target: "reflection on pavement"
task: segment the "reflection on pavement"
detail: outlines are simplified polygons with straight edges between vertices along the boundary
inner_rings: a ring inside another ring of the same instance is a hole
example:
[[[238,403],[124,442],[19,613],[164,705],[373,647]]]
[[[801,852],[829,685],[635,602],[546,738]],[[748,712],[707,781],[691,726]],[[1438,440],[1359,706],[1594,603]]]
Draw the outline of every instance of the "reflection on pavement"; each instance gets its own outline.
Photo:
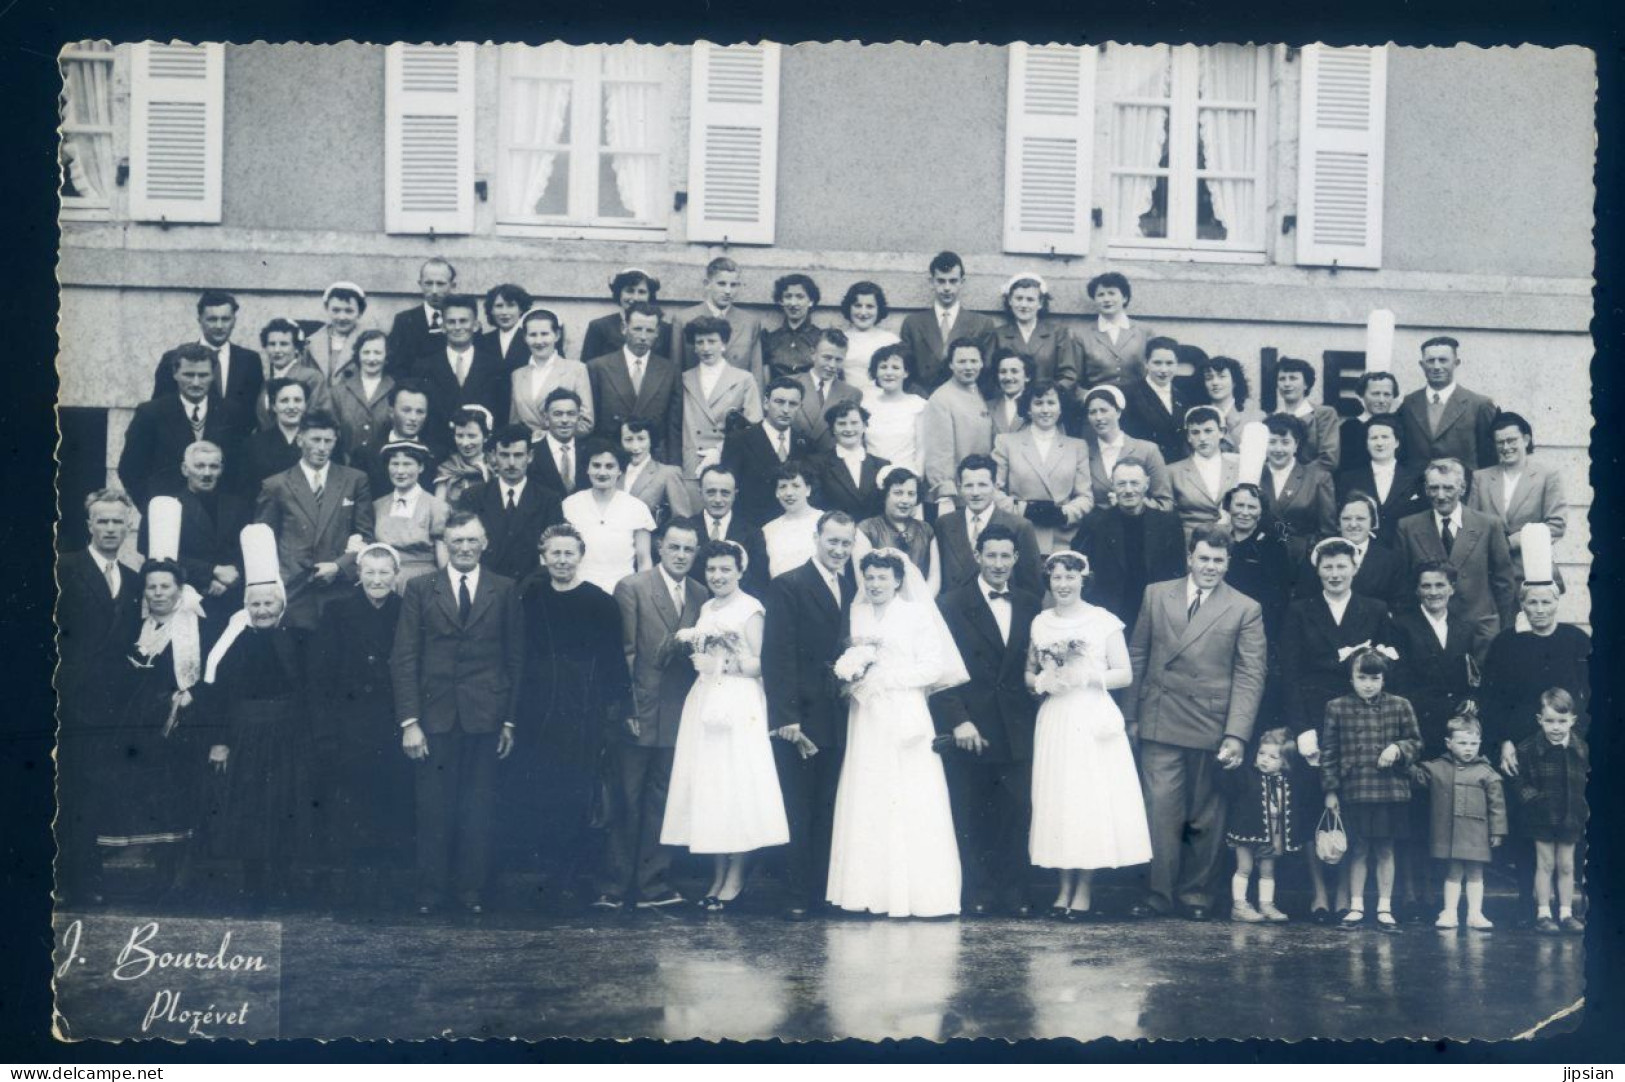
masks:
[[[955,993],[962,932],[959,921],[881,920],[866,921],[831,921],[824,925],[825,968],[823,986],[833,1034],[869,1040],[918,1037],[938,1041],[956,1035],[957,1022],[949,1013],[949,999]]]

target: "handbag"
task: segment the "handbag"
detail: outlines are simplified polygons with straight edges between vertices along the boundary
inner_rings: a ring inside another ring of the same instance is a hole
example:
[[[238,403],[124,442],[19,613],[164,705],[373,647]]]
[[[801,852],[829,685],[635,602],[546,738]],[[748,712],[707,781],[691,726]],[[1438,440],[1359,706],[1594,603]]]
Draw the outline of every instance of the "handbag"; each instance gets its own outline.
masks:
[[[1348,848],[1346,831],[1339,812],[1326,809],[1322,814],[1316,829],[1315,838],[1315,849],[1317,857],[1326,865],[1336,865],[1342,860]]]
[[[1065,514],[1057,503],[1047,500],[1031,500],[1026,503],[1024,509],[1024,517],[1036,527],[1059,528],[1066,524]]]

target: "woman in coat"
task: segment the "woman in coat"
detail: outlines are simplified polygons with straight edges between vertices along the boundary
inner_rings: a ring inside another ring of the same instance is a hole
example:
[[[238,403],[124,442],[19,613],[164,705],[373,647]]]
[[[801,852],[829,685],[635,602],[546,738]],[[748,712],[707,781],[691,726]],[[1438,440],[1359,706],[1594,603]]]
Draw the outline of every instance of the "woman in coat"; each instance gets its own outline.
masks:
[[[1399,462],[1402,445],[1402,424],[1395,415],[1376,415],[1366,421],[1364,438],[1366,451],[1363,462],[1355,468],[1337,474],[1334,484],[1339,499],[1351,492],[1358,491],[1374,496],[1378,504],[1378,519],[1388,527],[1378,533],[1375,540],[1379,547],[1397,551],[1397,526],[1405,517],[1428,510],[1420,472]]]
[[[304,335],[298,325],[288,320],[279,318],[267,322],[260,335],[264,360],[264,385],[276,379],[293,379],[305,387],[307,402],[317,409],[329,409],[329,380],[304,352]],[[276,422],[268,395],[262,385],[256,408],[257,429],[263,430]]]
[[[733,329],[727,320],[702,315],[684,325],[685,347],[697,363],[682,373],[682,468],[696,505],[699,500],[699,475],[704,467],[719,463],[730,414],[738,415],[747,424],[758,424],[763,418],[762,392],[753,375],[730,364],[725,350]]]
[[[642,501],[649,509],[658,528],[675,519],[687,518],[696,513],[699,505],[693,501],[679,467],[655,460],[651,454],[654,427],[647,421],[632,417],[621,424],[621,447],[629,459],[621,479],[620,487]]]
[[[1341,446],[1340,422],[1336,409],[1326,405],[1315,406],[1307,397],[1317,381],[1315,371],[1307,362],[1296,358],[1282,358],[1276,368],[1278,415],[1294,416],[1304,424],[1305,434],[1300,440],[1297,454],[1300,461],[1319,465],[1328,475],[1335,474],[1339,466]]]
[[[609,289],[618,311],[593,319],[587,326],[579,355],[583,362],[620,351],[624,347],[626,315],[632,305],[640,302],[657,305],[661,281],[640,268],[630,267],[617,272],[609,281]],[[661,318],[653,353],[669,359],[673,358],[671,321]]]
[[[547,429],[546,399],[553,390],[563,388],[574,391],[580,397],[581,407],[578,430],[585,432],[593,428],[593,399],[589,376],[585,365],[556,351],[562,334],[562,326],[557,316],[547,309],[533,308],[521,318],[520,328],[531,357],[525,365],[512,371],[510,378],[511,403],[509,421],[526,424],[536,434]]]
[[[1277,413],[1266,419],[1265,424],[1269,434],[1266,455],[1266,466],[1260,485],[1265,501],[1266,510],[1270,512],[1285,543],[1294,566],[1304,560],[1313,546],[1323,538],[1334,536],[1337,531],[1335,500],[1331,477],[1318,465],[1299,461],[1298,453],[1305,434],[1304,423],[1297,417]]]
[[[367,330],[358,335],[354,346],[355,362],[344,369],[333,381],[328,392],[332,412],[339,426],[340,436],[344,446],[357,449],[369,446],[376,437],[391,428],[389,394],[396,384],[395,378],[384,373],[387,362],[387,334],[378,330]]]
[[[1534,444],[1531,424],[1518,413],[1502,412],[1491,423],[1492,436],[1498,459],[1497,465],[1473,472],[1467,506],[1496,520],[1506,531],[1518,583],[1523,582],[1524,574],[1519,532],[1529,522],[1542,522],[1549,526],[1554,543],[1565,535],[1568,510],[1559,473],[1554,467],[1530,458]]]
[[[323,375],[329,386],[352,361],[357,343],[356,335],[359,321],[367,309],[367,298],[360,286],[350,282],[336,282],[328,287],[323,296],[323,306],[328,318],[326,323],[311,333],[305,345],[305,356]]]
[[[1089,448],[1085,442],[1062,434],[1060,423],[1066,390],[1054,381],[1040,377],[1028,389],[1023,410],[1030,423],[1025,430],[995,437],[992,456],[997,466],[996,499],[1000,508],[1028,519],[1033,525],[1040,553],[1046,556],[1069,542],[1083,516],[1094,506],[1091,484]]]
[[[809,465],[812,472],[817,506],[826,511],[842,510],[858,522],[882,513],[884,500],[879,483],[880,473],[890,462],[867,451],[866,439],[869,414],[857,400],[844,400],[830,406],[825,412],[823,419],[834,439],[834,448],[813,458]]]
[[[995,437],[1020,430],[1027,426],[1028,420],[1019,408],[1028,387],[1036,377],[1033,361],[1012,350],[995,348],[984,381],[992,384],[985,392]],[[1075,426],[1068,418],[1066,409],[1063,409],[1063,426],[1069,434],[1081,430],[1081,420]],[[1081,407],[1076,407],[1081,417]]]
[[[1063,402],[1072,400],[1082,365],[1082,352],[1076,341],[1050,314],[1051,295],[1043,278],[1036,274],[1024,273],[1013,277],[1005,284],[1002,303],[1010,321],[993,331],[992,355],[1006,350],[1031,362],[1034,379],[1054,382],[1062,388]]]
[[[1091,493],[1095,506],[1109,506],[1111,497],[1111,473],[1117,462],[1124,459],[1134,459],[1145,465],[1149,483],[1146,495],[1147,507],[1167,511],[1173,509],[1171,483],[1162,453],[1155,443],[1129,436],[1122,430],[1120,422],[1126,407],[1125,396],[1118,387],[1108,384],[1093,388],[1085,394],[1084,403],[1090,449]]]
[[[1240,363],[1229,356],[1214,356],[1201,361],[1197,366],[1197,374],[1202,380],[1209,402],[1220,413],[1223,433],[1222,450],[1239,453],[1242,429],[1247,423],[1264,421],[1265,413],[1249,403],[1250,387]]]
[[[1353,593],[1381,600],[1393,613],[1409,606],[1415,596],[1413,582],[1403,558],[1394,551],[1375,544],[1379,521],[1376,500],[1366,493],[1355,491],[1341,496],[1337,505],[1338,535],[1355,548],[1357,569],[1353,584]],[[1314,567],[1306,560],[1299,568],[1294,590],[1295,597],[1311,596],[1321,587]]]

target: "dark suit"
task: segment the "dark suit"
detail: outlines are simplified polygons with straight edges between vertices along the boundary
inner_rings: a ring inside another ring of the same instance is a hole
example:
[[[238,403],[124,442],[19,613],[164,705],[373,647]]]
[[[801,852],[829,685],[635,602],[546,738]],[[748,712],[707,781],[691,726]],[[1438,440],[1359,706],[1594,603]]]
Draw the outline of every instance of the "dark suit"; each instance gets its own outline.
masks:
[[[1038,595],[1012,590],[1010,633],[1006,642],[978,582],[940,595],[938,605],[970,677],[968,683],[937,693],[930,702],[938,733],[949,736],[960,723],[971,722],[989,746],[979,754],[955,749],[944,754],[968,905],[989,904],[997,893],[1006,905],[1024,903],[1021,886],[1027,875],[1027,833],[1030,820],[1031,760],[1037,707],[1024,682],[1031,625],[1041,608]]]
[[[741,514],[754,525],[760,527],[783,513],[776,497],[776,473],[784,463],[779,457],[775,439],[770,439],[762,423],[727,434],[723,443],[720,464],[735,475],[738,486],[735,514]],[[811,454],[811,446],[791,428],[789,432],[790,461],[805,459]]]
[[[1177,384],[1171,385],[1170,392],[1173,409],[1171,413],[1157,394],[1143,378],[1120,385],[1126,404],[1120,423],[1122,431],[1130,436],[1155,443],[1168,465],[1189,456],[1190,450],[1184,427],[1184,414],[1193,404],[1183,397]]]
[[[1401,465],[1396,465],[1392,482],[1386,499],[1380,499],[1370,465],[1368,461],[1360,467],[1339,473],[1335,479],[1336,497],[1339,503],[1351,492],[1358,491],[1380,500],[1378,530],[1374,541],[1383,547],[1392,550],[1397,549],[1397,525],[1403,518],[1428,509],[1430,505],[1425,496],[1420,471]]]
[[[428,415],[423,431],[425,440],[435,450],[437,457],[443,457],[451,441],[450,419],[460,407],[477,404],[489,409],[499,426],[509,413],[510,373],[505,360],[492,352],[471,348],[471,359],[463,382],[459,385],[443,342],[416,357],[408,374],[425,384],[429,392]]]
[[[1321,731],[1329,701],[1352,692],[1348,663],[1338,658],[1339,649],[1367,642],[1392,646],[1394,636],[1386,604],[1373,598],[1351,594],[1340,624],[1335,622],[1323,596],[1317,594],[1294,601],[1287,609],[1278,657],[1285,715],[1282,722],[1295,732],[1310,730]]]
[[[386,372],[398,379],[406,375],[412,363],[416,358],[437,348],[444,348],[444,330],[430,330],[429,323],[423,304],[419,302],[412,307],[395,315],[387,337],[387,358]]]
[[[253,502],[241,494],[217,490],[207,495],[186,491],[179,495],[182,511],[179,545],[179,560],[190,584],[205,597],[205,607],[218,605],[221,612],[228,613],[241,607],[243,585],[240,574],[238,583],[216,599],[209,599],[208,594],[215,566],[231,566],[242,572],[240,532],[253,519]]]
[[[586,363],[595,413],[593,433],[619,448],[621,440],[621,425],[628,420],[640,420],[652,425],[653,456],[664,463],[680,463],[682,444],[682,393],[678,368],[666,356],[654,353],[646,355],[641,386],[634,392],[627,359],[623,348],[594,358]]]
[[[1115,506],[1101,506],[1090,511],[1081,522],[1071,547],[1089,558],[1091,572],[1086,584],[1085,599],[1105,608],[1123,622],[1126,636],[1131,635],[1139,614],[1145,586],[1181,576],[1186,572],[1185,534],[1175,513],[1145,508],[1138,517],[1140,528],[1137,536],[1130,538],[1128,516]]]
[[[117,471],[120,481],[143,515],[152,496],[176,494],[186,488],[181,466],[186,448],[201,437],[194,434],[189,415],[191,407],[176,393],[138,405],[126,431]],[[241,429],[218,395],[211,394],[206,404],[202,438],[221,447],[224,458],[220,484],[237,485],[242,474],[238,458]]]
[[[1277,524],[1294,566],[1303,560],[1316,542],[1337,533],[1337,509],[1331,476],[1319,465],[1295,463],[1288,474],[1280,492],[1275,492],[1273,475],[1266,465],[1260,483],[1264,510]]]
[[[819,394],[817,380],[809,370],[794,377],[803,387],[802,405],[792,420],[792,431],[806,440],[815,454],[832,451],[836,443],[823,414],[831,407],[846,401],[861,402],[862,392],[840,378],[828,384],[826,393]]]
[[[523,615],[513,581],[483,569],[466,621],[459,617],[455,570],[448,568],[410,581],[405,592],[391,660],[397,721],[416,720],[428,738],[429,756],[416,762],[419,904],[438,904],[452,885],[452,856],[456,851],[456,886],[463,902],[478,903],[487,877],[498,731],[518,716],[524,649]]]
[[[760,600],[766,600],[768,581],[768,560],[764,536],[760,528],[744,520],[736,511],[729,517],[725,534],[721,538],[711,535],[711,518],[702,512],[685,521],[697,530],[700,547],[713,540],[729,540],[740,544],[746,551],[748,565],[741,580],[741,589]],[[688,575],[701,585],[705,585],[705,569],[702,561],[696,560]]]
[[[775,739],[774,749],[789,828],[789,883],[794,905],[810,906],[822,898],[826,883],[835,797],[844,756],[848,708],[831,667],[841,653],[850,605],[857,588],[849,564],[840,577],[841,601],[839,605],[821,573],[810,562],[774,578],[768,585],[761,661],[771,729],[794,725],[819,748],[818,754],[804,760],[790,742]]]
[[[256,421],[256,410],[264,382],[264,367],[259,352],[229,343],[230,355],[227,378],[223,386],[218,360],[214,366],[215,380],[210,394],[220,396],[226,404],[236,428],[245,432],[253,428]],[[179,393],[172,369],[176,350],[171,349],[163,355],[154,374],[152,399],[156,400]]]
[[[1404,558],[1395,551],[1377,546],[1374,539],[1369,543],[1352,582],[1352,590],[1357,595],[1381,601],[1393,613],[1416,605],[1414,585]],[[1293,593],[1296,598],[1310,598],[1321,592],[1322,588],[1315,566],[1306,560],[1299,566]]]
[[[1367,423],[1357,416],[1342,419],[1339,426],[1339,437],[1338,476],[1368,466],[1371,460],[1366,445]]]
[[[242,442],[235,467],[237,487],[247,494],[256,495],[266,479],[297,464],[303,454],[296,440],[290,443],[273,421],[272,426],[255,432]],[[374,491],[387,491],[389,486],[385,477],[383,488],[374,487]],[[334,460],[340,457],[335,446]]]
[[[1426,616],[1417,608],[1392,616],[1393,644],[1401,658],[1393,689],[1411,702],[1420,726],[1424,758],[1445,754],[1446,725],[1460,702],[1477,694],[1479,665],[1488,650],[1490,640],[1482,634],[1482,629],[1454,615],[1446,615],[1446,643],[1442,647]]]
[[[979,574],[968,535],[966,511],[962,509],[939,517],[933,526],[942,563],[941,590],[947,592],[971,583]],[[1042,562],[1034,529],[1025,519],[1005,511],[993,509],[986,525],[1002,525],[1014,531],[1017,539],[1017,562],[1012,580],[1016,588],[1042,596],[1044,592]]]
[[[475,349],[487,357],[498,361],[505,377],[516,369],[523,367],[528,363],[530,356],[522,325],[516,327],[505,353],[501,348],[501,331],[495,328],[477,334],[474,341]]]
[[[531,479],[527,480],[513,512],[507,510],[503,501],[502,482],[495,478],[465,494],[465,507],[478,515],[487,533],[488,544],[482,559],[482,566],[517,582],[539,567],[538,540],[547,527],[564,521],[559,496]]]
[[[625,343],[624,315],[617,311],[590,321],[587,325],[578,357],[593,358],[622,351]],[[668,358],[672,358],[672,323],[662,317],[658,324],[657,337],[653,347],[653,353]],[[526,362],[527,357],[520,360],[521,365]]]
[[[1040,316],[1029,339],[1024,341],[1014,322],[997,327],[990,340],[988,357],[1002,349],[1008,349],[1031,362],[1037,379],[1057,381],[1064,389],[1061,397],[1063,406],[1067,406],[1073,388],[1077,386],[1084,366],[1082,348],[1066,328],[1053,319]]]
[[[635,737],[622,728],[623,739],[614,749],[616,793],[609,829],[606,873],[599,889],[615,898],[652,898],[670,890],[667,875],[673,853],[660,842],[676,738],[685,701],[696,677],[687,655],[674,641],[677,630],[694,627],[708,591],[698,583],[684,579],[684,602],[680,610],[674,603],[660,568],[653,568],[624,578],[615,588],[627,665],[631,671],[633,710],[641,728]]]
[[[910,351],[915,360],[916,372],[911,390],[926,396],[948,379],[947,352],[949,342],[967,336],[977,342],[986,360],[990,355],[990,347],[996,331],[996,323],[990,317],[970,310],[961,303],[947,339],[943,338],[935,306],[907,315],[899,331],[900,340]]]
[[[323,495],[318,503],[300,464],[265,480],[256,502],[255,521],[270,525],[276,537],[281,574],[289,596],[283,624],[291,628],[308,631],[317,628],[321,606],[348,591],[355,577],[355,559],[345,554],[348,538],[357,534],[369,542],[373,539],[374,512],[371,491],[364,475],[353,468],[330,464]],[[329,584],[319,584],[309,575],[317,563],[338,562],[342,571]]]
[[[1482,628],[1485,635],[1492,638],[1501,629],[1513,627],[1516,614],[1516,578],[1506,535],[1498,521],[1462,506],[1462,526],[1454,541],[1447,560],[1458,571],[1458,583],[1449,610]],[[1408,575],[1413,579],[1418,565],[1429,560],[1447,559],[1432,509],[1402,519],[1398,526],[1400,552],[1408,562]]]
[[[854,483],[846,462],[831,450],[814,456],[807,465],[815,475],[813,482],[816,489],[814,503],[824,511],[843,510],[857,522],[883,513],[884,497],[878,485],[877,476],[889,461],[867,453],[860,467],[858,483]]]
[[[1401,461],[1419,470],[1435,459],[1449,457],[1458,459],[1470,474],[1472,470],[1492,466],[1498,461],[1494,448],[1491,424],[1498,411],[1494,401],[1457,384],[1443,410],[1437,433],[1430,428],[1428,420],[1428,388],[1418,389],[1405,396],[1397,411],[1402,424]]]
[[[574,474],[573,486],[567,490],[553,455],[553,446],[545,435],[539,434],[533,436],[531,444],[532,460],[528,473],[531,480],[550,490],[561,499],[590,487],[587,469],[587,456],[583,453],[584,443],[578,436],[571,444],[571,455]]]

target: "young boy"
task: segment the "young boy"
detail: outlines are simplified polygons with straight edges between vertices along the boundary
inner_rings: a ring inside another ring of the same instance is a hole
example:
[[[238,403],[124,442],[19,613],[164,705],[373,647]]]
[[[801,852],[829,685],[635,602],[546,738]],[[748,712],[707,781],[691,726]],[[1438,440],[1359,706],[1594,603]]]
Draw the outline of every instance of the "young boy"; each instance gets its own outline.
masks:
[[[1465,702],[1457,716],[1447,723],[1446,755],[1413,768],[1413,780],[1430,794],[1431,857],[1449,862],[1444,887],[1444,905],[1434,927],[1447,930],[1456,930],[1464,880],[1467,905],[1467,927],[1476,931],[1490,931],[1494,925],[1483,915],[1483,871],[1494,848],[1500,845],[1508,831],[1501,777],[1479,753],[1483,731],[1474,705]]]
[[[1534,886],[1537,914],[1536,931],[1543,934],[1584,933],[1585,923],[1573,913],[1575,885],[1575,852],[1588,816],[1585,788],[1589,757],[1587,747],[1575,731],[1576,711],[1574,699],[1566,689],[1553,687],[1542,694],[1538,721],[1541,731],[1517,745],[1518,772],[1512,781],[1522,808],[1522,828],[1534,840],[1536,859]],[[1555,921],[1551,911],[1554,872],[1558,907]]]

